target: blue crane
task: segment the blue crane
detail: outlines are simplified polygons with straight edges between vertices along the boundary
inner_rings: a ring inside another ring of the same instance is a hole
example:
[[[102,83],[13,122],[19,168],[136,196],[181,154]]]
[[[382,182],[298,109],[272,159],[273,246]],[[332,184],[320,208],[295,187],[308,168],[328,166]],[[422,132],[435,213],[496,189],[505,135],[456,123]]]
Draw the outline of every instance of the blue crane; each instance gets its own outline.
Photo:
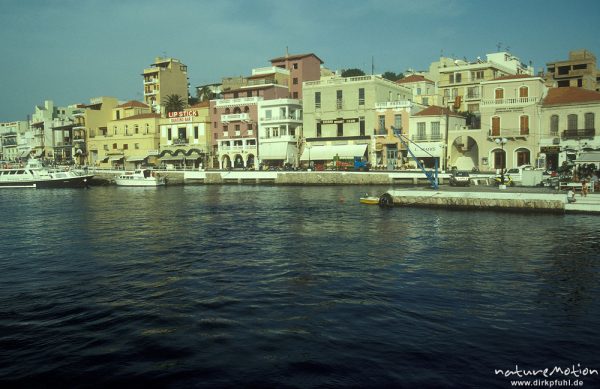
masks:
[[[420,149],[431,157],[435,157],[414,142],[413,142],[406,136],[402,134],[402,130],[392,127],[393,133],[401,142],[417,165],[425,175],[431,184],[432,188],[438,190],[438,159],[434,158],[435,163],[434,167],[434,171],[426,170],[423,165],[410,149],[409,144],[412,142],[416,147]]]

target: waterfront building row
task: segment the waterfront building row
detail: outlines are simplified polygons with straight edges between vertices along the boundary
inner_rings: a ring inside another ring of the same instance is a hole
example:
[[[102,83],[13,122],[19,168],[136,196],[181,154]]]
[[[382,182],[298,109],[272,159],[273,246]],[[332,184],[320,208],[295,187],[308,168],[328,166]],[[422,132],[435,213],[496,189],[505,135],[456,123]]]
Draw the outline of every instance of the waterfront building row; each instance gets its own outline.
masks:
[[[442,169],[450,168],[487,170],[531,164],[544,168],[556,168],[566,161],[577,159],[600,149],[595,127],[600,102],[598,93],[582,87],[550,87],[548,77],[534,76],[532,69],[507,53],[490,54],[485,61],[470,63],[441,58],[425,75],[412,74],[394,83],[376,75],[345,77],[326,71],[320,58],[311,53],[271,59],[271,66],[253,69],[250,76],[224,79],[217,89],[219,94],[198,104],[167,112],[166,104],[159,104],[169,96],[187,93],[187,67],[177,59],[157,58],[151,68],[143,70],[144,102],[131,101],[123,103],[112,97],[98,97],[87,103],[58,108],[50,101],[36,108],[30,121],[2,123],[0,159],[14,160],[31,156],[48,158],[60,163],[71,162],[98,166],[132,168],[146,163],[163,164],[171,167],[258,168],[260,164],[270,166],[316,165],[323,168],[335,161],[362,157],[379,168],[396,169],[413,165],[412,154],[430,168],[437,162]],[[394,134],[393,128],[401,132],[404,143]]]

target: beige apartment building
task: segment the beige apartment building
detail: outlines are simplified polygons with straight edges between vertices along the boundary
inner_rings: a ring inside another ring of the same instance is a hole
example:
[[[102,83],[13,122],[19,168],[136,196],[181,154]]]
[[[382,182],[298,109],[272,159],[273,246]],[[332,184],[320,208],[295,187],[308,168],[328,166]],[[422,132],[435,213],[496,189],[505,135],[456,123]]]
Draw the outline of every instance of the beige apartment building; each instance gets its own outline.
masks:
[[[189,94],[188,90],[189,84],[187,70],[187,66],[182,63],[177,59],[156,57],[155,62],[143,71],[144,97],[144,102],[151,107],[152,112],[160,113],[164,113],[164,109],[165,99],[170,95],[178,95],[187,105]]]
[[[316,164],[317,169],[337,159],[344,160],[352,160],[356,157],[366,158],[372,165],[377,164],[376,135],[382,135],[377,122],[376,103],[400,101],[409,101],[413,93],[410,89],[375,74],[357,77],[344,77],[334,76],[322,78],[317,81],[303,82],[303,110],[304,116],[303,139],[300,152],[302,164]],[[387,132],[392,128],[386,128]]]
[[[438,95],[436,86],[434,81],[428,79],[424,76],[419,74],[411,74],[395,82],[411,89],[413,94],[412,97],[412,101],[418,104],[427,106],[432,105],[441,105],[441,96]]]
[[[596,91],[600,91],[600,73],[597,68],[597,63],[595,55],[586,49],[569,51],[569,58],[566,60],[550,62],[546,64],[547,72],[545,76],[548,87],[576,87]]]
[[[132,169],[144,163],[156,163],[159,152],[159,131],[160,115],[153,113],[148,105],[137,101],[130,101],[115,107],[112,111],[112,118],[107,124],[107,128],[101,128],[99,133],[90,139],[90,148],[92,152],[96,151],[96,166],[120,169]]]
[[[600,135],[595,128],[600,116],[600,93],[576,87],[563,87],[559,88],[550,88],[542,103],[542,130],[539,144],[541,157],[546,163],[546,167],[554,170],[566,163],[570,164],[575,163],[579,164],[588,163],[600,166]]]
[[[433,63],[430,68],[429,78],[438,82],[438,91],[441,95],[442,101],[442,106],[446,106],[455,111],[476,113],[480,112],[480,104],[482,96],[481,83],[485,81],[493,80],[505,75],[525,74],[533,75],[533,67],[522,64],[518,58],[507,52],[487,54],[485,61],[478,59],[470,62],[457,59],[443,58],[438,62]]]
[[[213,167],[209,166],[211,137],[210,124],[209,101],[204,101],[179,112],[172,112],[168,113],[166,118],[162,119],[160,125],[160,145],[159,156],[161,165],[170,168],[188,168],[193,169]]]
[[[474,129],[466,128],[455,132],[451,131],[451,155],[459,168],[468,168],[471,162],[473,167],[483,170],[508,169],[528,164],[536,166],[539,162],[539,152],[538,145],[540,140],[541,126],[541,117],[540,104],[547,90],[541,77],[520,74],[500,77],[494,80],[482,82],[481,115],[481,129]]]

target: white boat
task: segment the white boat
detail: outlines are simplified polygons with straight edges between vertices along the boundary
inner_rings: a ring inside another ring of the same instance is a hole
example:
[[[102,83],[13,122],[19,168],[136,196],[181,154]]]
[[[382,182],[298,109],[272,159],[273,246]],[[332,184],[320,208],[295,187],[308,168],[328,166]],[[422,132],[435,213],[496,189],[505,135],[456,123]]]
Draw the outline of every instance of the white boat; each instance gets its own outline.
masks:
[[[69,170],[63,169],[53,169],[45,167],[40,160],[30,159],[25,166],[4,164],[0,170],[0,188],[74,188],[87,187],[93,177],[93,174],[88,174],[84,171]]]
[[[166,179],[155,172],[151,170],[147,169],[139,169],[134,171],[126,172],[116,177],[115,180],[116,185],[120,186],[143,187],[151,187],[162,186],[166,185]]]

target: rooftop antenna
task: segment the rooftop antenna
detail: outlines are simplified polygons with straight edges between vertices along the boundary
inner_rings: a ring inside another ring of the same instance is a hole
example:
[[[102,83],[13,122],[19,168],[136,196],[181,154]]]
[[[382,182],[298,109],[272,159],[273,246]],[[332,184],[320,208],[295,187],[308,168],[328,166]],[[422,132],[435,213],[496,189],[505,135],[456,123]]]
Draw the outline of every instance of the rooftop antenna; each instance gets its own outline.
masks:
[[[374,56],[372,56],[371,72],[371,75],[374,75]]]
[[[285,56],[286,58],[289,57],[288,46],[286,46]]]

